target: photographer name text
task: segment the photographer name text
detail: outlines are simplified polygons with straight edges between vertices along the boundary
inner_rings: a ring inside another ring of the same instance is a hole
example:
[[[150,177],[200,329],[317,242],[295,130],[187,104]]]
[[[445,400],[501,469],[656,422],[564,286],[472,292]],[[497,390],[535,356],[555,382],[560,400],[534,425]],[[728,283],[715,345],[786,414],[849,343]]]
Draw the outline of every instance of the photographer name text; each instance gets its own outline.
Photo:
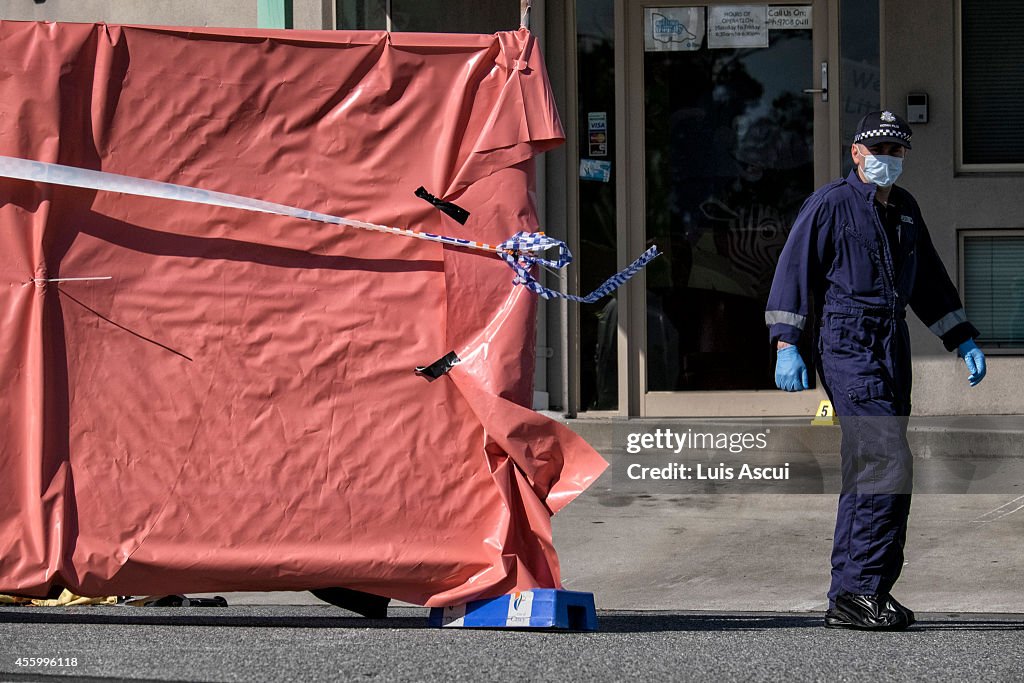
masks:
[[[718,481],[735,480],[789,480],[790,476],[789,462],[781,466],[765,467],[743,464],[737,468],[722,464],[709,466],[698,463],[693,465],[674,463],[658,467],[643,466],[637,463],[629,464],[626,473],[631,480],[714,480]]]

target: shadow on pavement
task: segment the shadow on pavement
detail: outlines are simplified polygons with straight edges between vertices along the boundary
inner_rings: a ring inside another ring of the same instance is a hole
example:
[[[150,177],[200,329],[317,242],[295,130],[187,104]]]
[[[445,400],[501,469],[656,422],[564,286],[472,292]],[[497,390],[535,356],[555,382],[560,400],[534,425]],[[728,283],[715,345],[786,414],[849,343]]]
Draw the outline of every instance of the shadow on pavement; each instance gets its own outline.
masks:
[[[761,631],[779,629],[811,628],[824,630],[822,614],[676,614],[638,613],[599,615],[600,632],[612,633],[678,632],[691,631],[707,632],[722,631]],[[1024,622],[1015,615],[1008,615],[1004,618],[973,615],[967,617],[953,616],[936,618],[918,615],[918,621],[907,633],[930,631],[1007,631],[1024,630]]]
[[[638,613],[624,614],[599,615],[600,632],[616,633],[672,632],[679,631],[756,631],[773,629],[818,628],[822,626],[822,617],[818,615],[793,615],[759,614],[730,615],[726,614],[675,614]]]
[[[260,628],[355,629],[428,629],[426,615],[412,616],[392,616],[386,619],[367,619],[339,609],[320,614],[301,614],[279,615],[239,612],[237,607],[229,614],[222,608],[120,608],[116,607],[48,608],[21,607],[0,609],[0,623],[189,626]],[[821,614],[771,614],[663,613],[637,612],[633,613],[599,613],[599,633],[717,632],[765,631],[783,629],[823,629],[823,620]],[[939,615],[918,615],[918,621],[907,633],[934,631],[1024,631],[1024,622],[1019,615]],[[495,633],[513,631],[520,633],[551,634],[550,631],[523,629],[493,629]]]
[[[911,631],[1007,631],[1024,630],[1024,621],[971,619],[958,618],[946,621],[939,621],[919,620],[911,629]]]
[[[12,610],[0,610],[0,623],[157,625],[162,626],[201,626],[259,628],[359,628],[414,629],[427,627],[427,619],[423,617],[390,617],[386,619],[368,619],[341,610],[337,610],[337,615],[321,616],[287,615],[283,616],[219,614],[214,611],[221,608],[199,608],[202,612],[152,613],[149,608],[130,608],[121,613],[91,611],[74,612],[25,607]]]

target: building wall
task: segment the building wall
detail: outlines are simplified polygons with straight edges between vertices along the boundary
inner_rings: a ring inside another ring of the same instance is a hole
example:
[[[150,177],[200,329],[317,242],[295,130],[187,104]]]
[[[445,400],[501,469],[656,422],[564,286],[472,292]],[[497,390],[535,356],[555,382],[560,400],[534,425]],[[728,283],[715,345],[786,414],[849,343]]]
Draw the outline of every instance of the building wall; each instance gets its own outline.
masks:
[[[243,0],[232,2],[211,2],[207,0],[165,0],[161,2],[154,0],[46,0],[39,4],[32,0],[0,0],[0,19],[35,21],[96,22],[127,24],[253,28],[258,27],[257,0]],[[334,0],[292,0],[293,28],[307,30],[334,29]]]
[[[166,0],[161,2],[132,0],[47,0],[39,4],[31,0],[0,0],[0,19],[35,21],[54,21],[91,23],[100,21],[109,23],[188,26],[241,27],[255,27],[257,23],[257,6],[255,0],[247,2],[211,2],[207,0]]]
[[[957,230],[980,228],[1024,228],[1024,174],[957,174],[955,170],[957,85],[956,80],[956,4],[954,0],[905,0],[884,3],[883,28],[883,105],[904,114],[907,93],[924,92],[929,95],[929,123],[914,126],[913,148],[906,162],[902,184],[917,197],[936,246],[953,279],[957,281],[959,264]],[[1016,384],[1024,377],[1024,357],[988,354],[988,377],[977,387],[969,388],[963,362],[945,351],[938,339],[912,315],[908,316],[915,354],[914,414],[975,414],[1024,412],[1024,394]]]

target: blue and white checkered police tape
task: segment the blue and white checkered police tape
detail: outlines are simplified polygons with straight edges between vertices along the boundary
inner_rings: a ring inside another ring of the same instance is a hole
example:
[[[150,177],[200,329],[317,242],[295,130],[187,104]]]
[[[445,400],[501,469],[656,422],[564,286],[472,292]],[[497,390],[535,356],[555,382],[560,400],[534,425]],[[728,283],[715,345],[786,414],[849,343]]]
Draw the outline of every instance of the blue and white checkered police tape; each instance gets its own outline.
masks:
[[[572,262],[573,257],[565,243],[541,233],[532,233],[520,232],[498,246],[504,250],[498,254],[516,272],[515,284],[521,285],[545,299],[562,298],[583,303],[594,303],[619,287],[631,278],[659,254],[657,246],[651,247],[626,268],[610,277],[591,293],[585,296],[570,295],[544,287],[530,274],[533,267],[538,264],[560,269]],[[542,259],[537,254],[554,247],[558,247],[558,259]]]
[[[506,261],[516,273],[514,282],[547,299],[557,297],[588,303],[596,301],[623,284],[659,253],[653,246],[628,267],[610,278],[592,293],[584,297],[570,295],[543,287],[529,272],[538,264],[560,269],[571,263],[572,257],[565,243],[540,233],[519,232],[501,244],[496,245],[409,229],[381,225],[340,217],[236,195],[88,169],[12,157],[0,156],[0,177],[156,198],[211,205],[279,215],[420,239],[494,254]],[[556,260],[541,258],[540,253],[557,246],[559,255]]]

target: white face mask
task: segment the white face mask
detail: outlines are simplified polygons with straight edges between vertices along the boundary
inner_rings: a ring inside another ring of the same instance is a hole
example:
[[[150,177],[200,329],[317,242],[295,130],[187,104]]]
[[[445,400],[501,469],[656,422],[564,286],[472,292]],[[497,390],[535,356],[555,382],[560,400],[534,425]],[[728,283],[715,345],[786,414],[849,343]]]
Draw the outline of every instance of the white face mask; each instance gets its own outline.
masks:
[[[882,187],[889,187],[893,185],[901,174],[903,158],[883,155],[869,155],[863,155],[864,160],[863,171],[864,176],[872,183]]]

